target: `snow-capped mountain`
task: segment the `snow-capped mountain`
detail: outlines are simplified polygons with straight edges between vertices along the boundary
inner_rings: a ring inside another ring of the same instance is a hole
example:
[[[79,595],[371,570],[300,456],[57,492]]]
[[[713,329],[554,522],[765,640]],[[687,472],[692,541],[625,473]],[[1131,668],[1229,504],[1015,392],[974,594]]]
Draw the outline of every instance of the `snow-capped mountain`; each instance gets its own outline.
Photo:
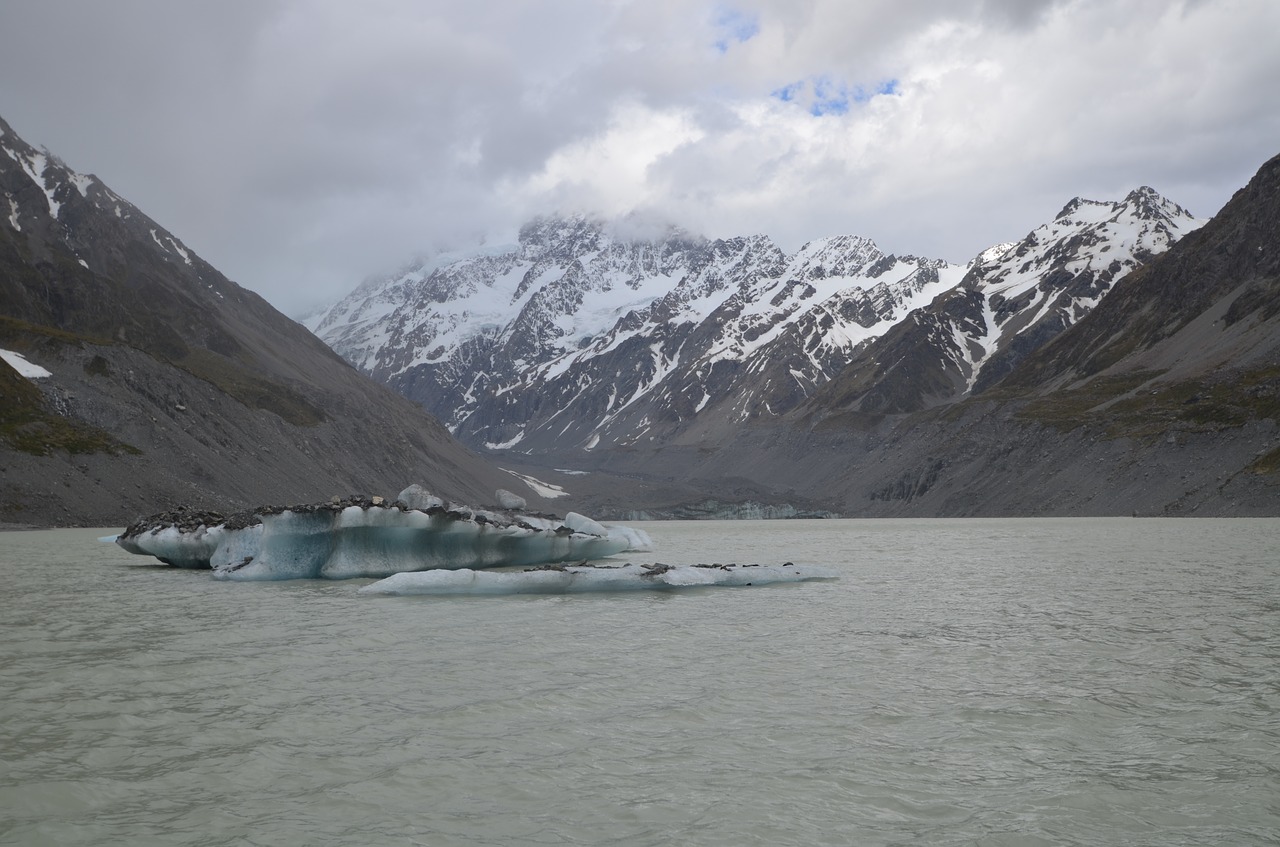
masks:
[[[593,448],[599,444],[629,444],[668,437],[701,413],[715,408],[739,418],[785,412],[830,378],[862,346],[961,281],[966,269],[935,260],[887,255],[865,238],[843,236],[813,241],[789,257],[764,235],[710,241],[673,228],[657,238],[642,240],[615,235],[605,222],[580,217],[539,219],[523,228],[518,246],[448,263],[416,263],[385,280],[370,280],[309,325],[354,365],[436,412],[465,441],[495,449]]]
[[[673,228],[650,240],[622,237],[601,221],[583,217],[537,219],[522,230],[518,245],[460,258],[445,255],[412,264],[389,278],[368,280],[342,301],[309,322],[314,331],[352,364],[433,411],[464,441],[486,448],[546,452],[665,442],[699,420],[728,426],[787,413],[820,391],[844,409],[878,413],[909,411],[981,391],[1007,373],[1021,358],[1087,313],[1122,275],[1199,224],[1184,209],[1143,187],[1117,203],[1073,199],[1054,219],[1019,241],[989,248],[967,265],[885,253],[865,237],[841,236],[814,240],[789,256],[764,235],[710,241]]]
[[[1054,218],[1015,243],[997,245],[977,256],[961,283],[863,350],[813,404],[820,409],[879,414],[910,412],[978,393],[996,384],[1022,360],[1093,309],[1120,278],[1204,223],[1149,187],[1141,187],[1115,203],[1074,198]]]

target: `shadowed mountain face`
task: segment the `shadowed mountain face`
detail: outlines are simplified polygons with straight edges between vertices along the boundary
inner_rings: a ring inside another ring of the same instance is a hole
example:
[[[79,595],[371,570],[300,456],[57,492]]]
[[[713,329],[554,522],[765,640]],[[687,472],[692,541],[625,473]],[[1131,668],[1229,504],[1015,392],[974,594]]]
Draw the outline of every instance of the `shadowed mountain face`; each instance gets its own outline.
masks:
[[[1210,222],[1146,268],[1125,278],[1105,307],[1097,310],[1077,330],[1050,347],[1006,381],[1010,387],[1023,390],[1082,386],[1081,380],[1142,372],[1159,372],[1163,383],[1184,379],[1208,379],[1280,365],[1280,234],[1280,159],[1268,161]]]
[[[1107,301],[1073,329],[1026,361],[1000,385],[1003,393],[1033,398],[1022,413],[1027,418],[1105,427],[1113,436],[1160,437],[1171,443],[1190,438],[1235,439],[1244,431],[1273,432],[1280,417],[1280,159],[1268,161],[1255,176],[1208,224],[1138,271],[1123,278]],[[1240,474],[1273,480],[1280,465],[1280,449],[1269,434],[1253,439],[1257,450],[1246,468],[1223,468],[1230,477]]]
[[[118,523],[178,502],[226,509],[266,502],[296,502],[356,492],[394,493],[415,480],[455,498],[488,503],[496,487],[519,488],[518,482],[466,451],[419,408],[359,375],[310,333],[219,273],[170,233],[91,175],[77,174],[47,152],[33,149],[0,120],[0,348],[20,353],[52,374],[32,381],[0,362],[0,521],[45,525],[56,523]]]
[[[703,461],[721,474],[766,467],[781,483],[823,490],[848,514],[1063,514],[1280,515],[1280,162],[1273,158],[1213,219],[1114,284],[1114,289],[1083,319],[1031,353],[982,394],[913,414],[886,417],[871,422],[835,390],[818,394],[781,428],[753,434],[757,462],[739,464],[720,456]],[[834,469],[811,458],[838,455]]]

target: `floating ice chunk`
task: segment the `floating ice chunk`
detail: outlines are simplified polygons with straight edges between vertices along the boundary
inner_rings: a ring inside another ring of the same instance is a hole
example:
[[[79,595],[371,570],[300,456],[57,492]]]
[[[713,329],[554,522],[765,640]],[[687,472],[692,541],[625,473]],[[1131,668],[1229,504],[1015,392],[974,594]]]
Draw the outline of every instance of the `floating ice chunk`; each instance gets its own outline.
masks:
[[[619,567],[601,567],[585,565],[546,567],[518,572],[477,571],[469,569],[400,573],[361,588],[358,593],[369,595],[483,595],[550,594],[639,590],[666,590],[705,586],[751,586],[836,578],[833,573],[814,567],[745,565],[706,565],[680,566],[627,564]]]
[[[156,516],[129,527],[116,541],[122,548],[178,566],[211,568],[217,578],[240,580],[381,577],[400,572],[434,569],[471,569],[599,559],[651,544],[646,533],[616,527],[608,529],[580,515],[573,522],[577,529],[555,520],[444,505],[429,493],[405,490],[398,505],[388,506],[377,500],[357,498],[316,506],[268,507],[228,518],[212,513],[182,511]],[[432,504],[424,510],[403,507],[408,501]]]
[[[130,536],[127,532],[117,537],[115,542],[128,552],[152,556],[166,564],[182,568],[210,568],[210,560],[227,537],[227,530],[221,525],[210,527],[202,524],[194,529],[184,530],[172,525],[156,529],[142,535]]]
[[[495,493],[496,499],[499,506],[505,509],[518,509],[522,510],[527,508],[527,501],[521,497],[508,490],[499,488]]]
[[[608,536],[608,531],[604,526],[593,520],[576,512],[568,512],[563,520],[564,526],[574,531],[597,536]]]
[[[627,552],[652,552],[654,548],[652,540],[646,532],[631,527],[614,525],[607,528],[608,537],[627,543]]]
[[[406,504],[407,508],[425,511],[435,507],[441,507],[445,505],[443,500],[429,493],[420,484],[412,484],[398,494],[397,500]]]

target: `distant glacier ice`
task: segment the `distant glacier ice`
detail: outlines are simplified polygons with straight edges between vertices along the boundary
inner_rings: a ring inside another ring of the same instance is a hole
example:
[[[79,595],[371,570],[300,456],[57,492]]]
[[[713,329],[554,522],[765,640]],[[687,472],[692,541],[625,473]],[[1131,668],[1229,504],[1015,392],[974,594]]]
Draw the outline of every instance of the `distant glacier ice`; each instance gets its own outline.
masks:
[[[342,579],[360,577],[385,577],[394,574],[435,569],[473,569],[599,559],[624,552],[651,550],[652,542],[644,531],[618,526],[607,527],[572,511],[563,520],[513,512],[495,512],[448,504],[413,485],[390,505],[377,498],[354,498],[326,504],[288,507],[265,507],[225,518],[218,513],[183,511],[164,513],[133,524],[115,542],[130,552],[152,556],[168,564],[188,568],[210,568],[216,578],[235,580],[275,580],[305,578]]]
[[[361,588],[358,593],[368,595],[478,595],[551,594],[638,590],[663,590],[717,586],[750,586],[835,578],[833,573],[818,568],[789,565],[777,566],[755,565],[625,565],[618,566],[573,565],[557,567],[544,567],[517,572],[478,571],[469,569],[400,573]]]

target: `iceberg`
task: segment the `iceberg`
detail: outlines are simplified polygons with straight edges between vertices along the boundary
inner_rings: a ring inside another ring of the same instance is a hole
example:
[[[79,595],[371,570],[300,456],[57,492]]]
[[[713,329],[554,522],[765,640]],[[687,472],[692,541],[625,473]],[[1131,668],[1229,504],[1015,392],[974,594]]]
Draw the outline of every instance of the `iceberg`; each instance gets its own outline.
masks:
[[[215,578],[232,580],[335,579],[374,577],[435,569],[469,569],[520,566],[604,558],[620,553],[653,549],[647,533],[628,527],[606,527],[572,511],[562,519],[546,515],[476,509],[446,502],[413,485],[390,504],[382,498],[351,497],[317,505],[260,508],[230,516],[182,508],[135,522],[114,540],[122,548],[178,567],[211,569]]]
[[[836,578],[833,574],[818,568],[802,567],[789,563],[779,566],[755,565],[666,565],[662,564],[606,566],[582,563],[577,565],[547,565],[518,572],[488,572],[469,569],[400,573],[360,588],[358,593],[368,595],[481,595],[554,594],[638,590],[663,590],[715,586],[751,586]]]
[[[833,574],[818,568],[798,567],[790,563],[780,566],[756,565],[663,565],[594,565],[583,562],[575,565],[546,565],[517,572],[498,572],[469,569],[400,573],[363,587],[357,593],[368,595],[482,595],[553,594],[641,590],[664,590],[716,586],[752,586],[836,578]]]

